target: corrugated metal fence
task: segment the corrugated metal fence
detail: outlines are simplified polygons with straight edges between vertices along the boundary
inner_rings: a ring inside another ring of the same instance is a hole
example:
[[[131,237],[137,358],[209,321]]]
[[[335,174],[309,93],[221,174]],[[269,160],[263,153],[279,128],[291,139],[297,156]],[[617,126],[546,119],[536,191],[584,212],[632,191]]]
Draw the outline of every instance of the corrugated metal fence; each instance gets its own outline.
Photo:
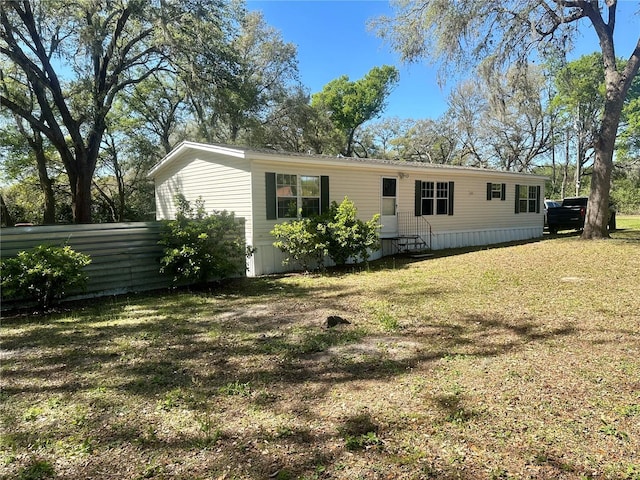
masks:
[[[61,246],[68,245],[77,251],[89,255],[93,261],[85,269],[89,278],[85,292],[75,292],[68,299],[101,296],[166,288],[171,285],[171,277],[159,273],[162,247],[158,245],[161,222],[137,222],[135,223],[121,223],[78,225],[63,225],[4,228],[0,229],[0,257],[5,258],[15,256],[19,251],[27,250],[42,244]],[[237,233],[243,235],[244,219],[237,219],[239,227]],[[13,306],[3,301],[2,310]]]

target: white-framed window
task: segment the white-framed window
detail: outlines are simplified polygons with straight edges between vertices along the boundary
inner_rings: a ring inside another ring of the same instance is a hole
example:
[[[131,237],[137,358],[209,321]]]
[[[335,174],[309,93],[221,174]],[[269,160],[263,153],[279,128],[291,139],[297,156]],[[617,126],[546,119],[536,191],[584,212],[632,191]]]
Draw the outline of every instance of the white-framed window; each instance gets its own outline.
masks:
[[[449,215],[450,195],[450,182],[441,182],[423,181],[421,184],[421,215]]]
[[[490,201],[495,199],[503,201],[506,200],[506,183],[497,183],[487,182],[487,193],[486,200]]]
[[[435,199],[434,190],[434,182],[427,181],[423,181],[421,189],[421,204],[422,208],[421,215],[434,215],[434,210]]]
[[[436,215],[448,215],[449,195],[449,182],[436,182],[436,194],[437,198],[436,203]]]
[[[297,218],[299,213],[301,217],[309,217],[320,214],[320,176],[315,176],[288,174],[281,174],[279,172],[276,176],[276,186],[277,218]]]
[[[537,187],[533,186],[520,185],[519,190],[519,213],[536,213],[538,200]]]
[[[320,214],[320,176],[300,176],[300,208],[302,217],[310,217]]]

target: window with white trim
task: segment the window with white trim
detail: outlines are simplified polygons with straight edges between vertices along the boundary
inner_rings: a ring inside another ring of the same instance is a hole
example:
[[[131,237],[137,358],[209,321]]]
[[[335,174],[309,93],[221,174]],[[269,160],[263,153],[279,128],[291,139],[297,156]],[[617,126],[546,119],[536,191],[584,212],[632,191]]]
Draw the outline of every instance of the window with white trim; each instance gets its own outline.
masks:
[[[527,186],[521,185],[519,191],[519,209],[520,213],[535,213],[537,210],[537,190],[536,186]]]
[[[422,208],[421,215],[434,215],[434,182],[424,182],[423,180],[421,188],[421,202]]]
[[[423,181],[421,184],[421,215],[449,215],[449,182],[441,182]]]
[[[436,187],[436,194],[437,198],[436,205],[436,215],[448,215],[449,195],[449,182],[437,182]]]
[[[320,176],[300,176],[300,208],[302,217],[310,217],[320,214]]]
[[[297,218],[299,212],[302,217],[309,217],[320,214],[320,176],[311,176],[288,174],[276,174],[277,218]]]

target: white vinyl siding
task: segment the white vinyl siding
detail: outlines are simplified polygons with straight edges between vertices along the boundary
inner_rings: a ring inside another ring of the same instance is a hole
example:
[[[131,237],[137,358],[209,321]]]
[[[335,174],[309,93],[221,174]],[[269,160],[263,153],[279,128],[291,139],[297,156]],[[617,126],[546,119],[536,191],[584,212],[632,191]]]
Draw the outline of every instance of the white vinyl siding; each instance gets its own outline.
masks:
[[[269,233],[275,224],[289,220],[285,218],[270,220],[266,219],[266,193],[265,174],[269,172],[277,172],[277,174],[293,174],[303,177],[314,177],[329,176],[329,201],[335,201],[339,203],[347,196],[355,203],[360,218],[369,219],[375,214],[379,212],[379,191],[380,175],[373,172],[358,172],[356,181],[352,170],[331,166],[324,166],[318,163],[311,163],[308,159],[304,159],[302,163],[292,163],[280,164],[276,162],[253,161],[252,176],[254,207],[253,213],[254,233],[254,241],[258,244],[273,244],[273,238]],[[370,182],[375,182],[375,191],[371,194],[369,187]]]
[[[431,225],[434,232],[519,228],[526,227],[539,227],[542,233],[542,215],[518,215],[514,213],[514,200],[515,184],[524,183],[522,177],[518,177],[512,174],[505,173],[503,178],[497,178],[502,183],[506,183],[506,201],[500,201],[486,202],[487,183],[491,177],[496,178],[496,172],[489,171],[484,175],[471,171],[460,170],[455,172],[445,172],[437,171],[417,174],[412,172],[412,176],[400,182],[401,190],[401,204],[407,205],[406,197],[409,193],[408,188],[415,194],[414,186],[409,184],[412,180],[431,181],[436,182],[452,181],[455,185],[454,208],[454,215],[433,215],[424,217]],[[539,179],[533,186],[544,186],[544,179]],[[398,207],[400,211],[406,209]]]
[[[236,217],[245,218],[245,233],[248,243],[252,235],[251,213],[252,209],[251,176],[249,171],[250,165],[248,159],[232,158],[207,152],[194,152],[193,156],[184,154],[158,173],[155,179],[156,185],[156,215],[158,220],[165,219],[174,219],[176,214],[175,196],[180,193],[193,205],[196,200],[201,197],[207,212],[220,211],[226,210],[234,213]]]
[[[432,248],[450,248],[532,238],[542,235],[543,221],[541,215],[518,215],[513,212],[514,184],[522,182],[525,176],[519,177],[509,173],[467,171],[463,169],[452,170],[424,168],[424,171],[411,170],[397,179],[397,197],[398,213],[413,215],[415,206],[415,180],[434,181],[434,191],[437,183],[453,182],[455,186],[454,215],[435,215],[424,217],[432,227],[433,237]],[[307,163],[282,166],[276,160],[272,162],[254,161],[252,170],[254,207],[254,245],[263,252],[255,258],[257,272],[270,273],[286,270],[281,264],[282,254],[272,247],[273,238],[269,233],[275,224],[286,220],[267,220],[265,210],[265,171],[292,172],[308,175],[328,175],[330,179],[330,201],[341,202],[346,195],[355,203],[360,219],[367,220],[381,211],[382,178],[389,176],[392,171],[374,165],[341,167],[333,165],[310,164],[308,159],[303,160]],[[492,178],[507,184],[507,201],[486,203],[486,185]],[[540,178],[537,184],[543,186],[544,180]]]
[[[281,263],[283,256],[273,245],[274,238],[269,234],[275,224],[287,219],[267,219],[267,178],[278,174],[295,175],[298,186],[301,178],[319,178],[328,177],[329,201],[340,203],[346,196],[354,202],[360,218],[366,220],[381,212],[383,178],[397,178],[396,201],[398,214],[415,216],[417,182],[433,182],[434,198],[434,214],[437,210],[438,186],[456,186],[452,204],[455,214],[428,215],[423,217],[431,225],[433,249],[478,245],[538,237],[542,235],[543,217],[541,213],[518,214],[514,212],[516,184],[523,188],[544,189],[544,178],[530,175],[474,169],[374,162],[360,160],[338,159],[236,150],[226,153],[224,148],[191,143],[187,148],[161,165],[153,174],[156,182],[157,219],[172,218],[175,214],[174,195],[181,191],[191,202],[201,196],[207,209],[234,211],[237,216],[246,218],[246,243],[256,248],[256,254],[249,260],[250,276],[287,270]],[[487,201],[487,184],[504,185],[505,201]],[[441,188],[441,199],[445,199],[445,189]],[[452,192],[446,192],[447,201]]]

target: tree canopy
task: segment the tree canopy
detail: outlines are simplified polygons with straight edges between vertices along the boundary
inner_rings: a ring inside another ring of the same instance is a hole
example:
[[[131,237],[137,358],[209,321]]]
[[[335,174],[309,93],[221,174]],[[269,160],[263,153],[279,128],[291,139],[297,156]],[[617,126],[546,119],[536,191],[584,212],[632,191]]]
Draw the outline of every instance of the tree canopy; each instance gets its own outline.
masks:
[[[599,38],[605,75],[605,101],[599,127],[594,140],[595,156],[588,209],[583,238],[599,238],[608,237],[607,227],[609,212],[610,183],[613,164],[613,153],[624,101],[640,65],[640,34],[636,45],[623,66],[619,63],[615,53],[614,35],[618,2],[614,0],[602,1],[571,0],[563,1],[539,0],[508,0],[489,2],[442,0],[394,0],[394,17],[381,17],[372,24],[380,36],[386,39],[409,62],[427,58],[440,62],[446,72],[452,69],[463,69],[471,65],[485,64],[496,70],[510,64],[525,65],[533,51],[543,55],[550,50],[565,50],[576,37],[577,25],[590,25]]]
[[[530,171],[551,159],[555,183],[556,148],[566,145],[563,190],[566,184],[570,152],[575,155],[577,189],[583,176],[593,177],[593,202],[585,235],[602,235],[599,213],[608,199],[615,144],[617,163],[631,172],[640,148],[638,46],[628,59],[612,57],[617,2],[535,0],[490,2],[439,0],[395,0],[395,17],[376,20],[377,30],[410,62],[427,58],[441,63],[443,75],[475,65],[473,81],[462,81],[451,90],[448,111],[438,119],[379,119],[400,76],[393,66],[375,67],[358,81],[341,75],[312,95],[299,80],[296,48],[256,12],[247,12],[242,1],[210,0],[81,0],[31,1],[0,1],[0,123],[0,145],[4,179],[14,184],[2,188],[3,218],[37,223],[146,220],[153,211],[153,184],[146,179],[146,170],[184,139],[308,153],[338,154]],[[599,35],[602,51],[566,64],[565,54],[580,23],[591,25]],[[539,59],[555,54],[553,68]]]
[[[219,20],[229,17],[222,12],[224,4],[213,0],[170,1],[154,3],[139,0],[117,0],[108,2],[93,0],[32,3],[27,0],[0,3],[0,50],[3,74],[0,80],[0,99],[2,106],[28,123],[31,128],[49,141],[59,154],[69,180],[75,222],[91,222],[91,186],[107,124],[107,117],[117,99],[128,89],[142,82],[155,72],[164,70],[191,74],[191,78],[206,78],[209,69],[216,67],[215,75],[207,77],[211,81],[227,77],[219,72],[232,63],[222,48],[215,48],[216,40],[225,39],[229,34],[225,24]],[[198,42],[193,39],[206,39],[207,49],[196,50]]]
[[[386,99],[399,79],[399,73],[395,67],[386,65],[381,67],[375,67],[371,70],[361,79],[351,82],[346,74],[334,80],[325,85],[322,91],[312,95],[312,106],[328,113],[334,125],[345,136],[345,146],[342,154],[349,157],[354,154],[354,138],[356,130],[364,123],[380,114],[384,107]]]

